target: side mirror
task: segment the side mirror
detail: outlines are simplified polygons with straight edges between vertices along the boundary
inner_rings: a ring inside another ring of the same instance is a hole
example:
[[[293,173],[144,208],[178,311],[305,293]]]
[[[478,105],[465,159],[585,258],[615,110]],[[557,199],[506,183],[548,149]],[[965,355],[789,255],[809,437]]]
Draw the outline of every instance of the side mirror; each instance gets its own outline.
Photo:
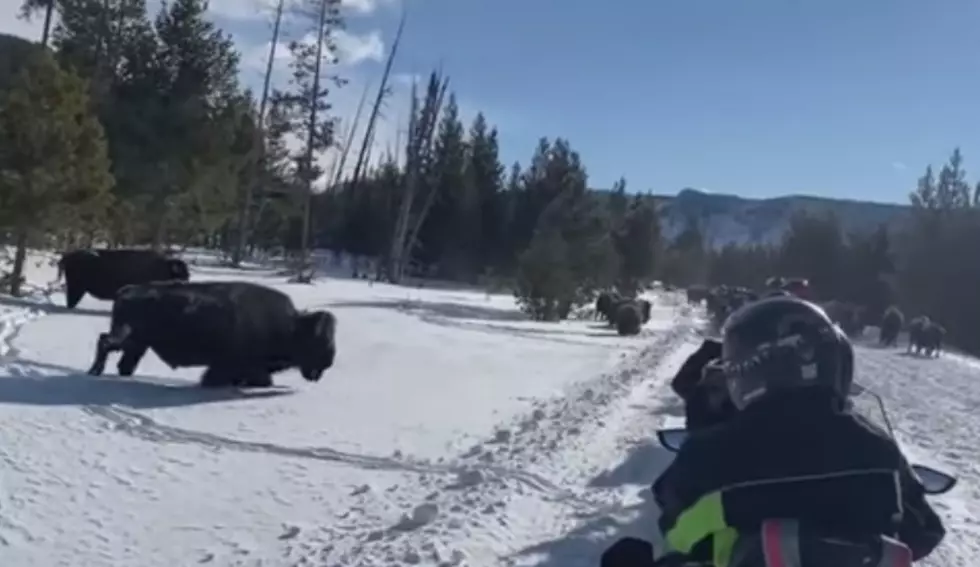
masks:
[[[659,443],[667,450],[676,453],[681,447],[688,436],[688,431],[683,428],[672,428],[670,429],[666,429],[658,430],[657,435]]]
[[[949,492],[957,483],[957,478],[935,469],[923,465],[913,464],[912,468],[925,489],[926,494],[933,495],[940,495]]]

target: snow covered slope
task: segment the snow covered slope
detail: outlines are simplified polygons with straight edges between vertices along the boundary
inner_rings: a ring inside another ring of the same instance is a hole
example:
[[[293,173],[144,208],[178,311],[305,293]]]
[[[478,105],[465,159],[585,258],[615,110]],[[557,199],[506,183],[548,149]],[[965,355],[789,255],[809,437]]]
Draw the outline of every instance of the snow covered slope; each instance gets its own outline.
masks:
[[[906,220],[910,209],[906,206],[806,196],[790,196],[762,199],[753,199],[732,195],[709,193],[685,188],[675,196],[657,198],[662,202],[661,212],[663,231],[668,238],[673,238],[687,228],[692,219],[700,223],[707,241],[711,246],[719,248],[727,244],[775,244],[782,240],[793,215],[798,213],[819,214],[833,213],[840,221],[845,232],[873,230],[881,224],[897,226]]]
[[[98,333],[107,329],[109,304],[86,298],[77,310],[65,311],[59,292],[35,302],[0,299],[0,338],[7,347],[0,359],[0,564],[4,566],[294,566],[496,565],[595,566],[604,546],[623,534],[651,536],[656,512],[645,489],[670,459],[652,437],[655,430],[682,413],[665,384],[698,342],[697,317],[672,296],[655,296],[654,317],[637,338],[622,338],[593,321],[541,324],[524,321],[509,297],[459,291],[414,289],[331,278],[314,286],[290,285],[270,272],[201,267],[194,272],[195,279],[250,279],[288,291],[301,307],[329,307],[339,318],[337,363],[320,384],[306,384],[294,371],[279,375],[276,388],[247,394],[198,390],[193,385],[199,370],[172,370],[149,354],[133,379],[85,377]],[[980,397],[974,384],[980,363],[954,356],[934,361],[912,360],[887,351],[862,350],[860,373],[891,399],[893,418],[916,457],[962,474],[962,486],[939,503],[951,526],[950,539],[933,565],[958,566],[976,557],[980,450],[973,447],[980,420],[970,414]],[[32,279],[42,287],[55,277],[48,263],[31,263]]]

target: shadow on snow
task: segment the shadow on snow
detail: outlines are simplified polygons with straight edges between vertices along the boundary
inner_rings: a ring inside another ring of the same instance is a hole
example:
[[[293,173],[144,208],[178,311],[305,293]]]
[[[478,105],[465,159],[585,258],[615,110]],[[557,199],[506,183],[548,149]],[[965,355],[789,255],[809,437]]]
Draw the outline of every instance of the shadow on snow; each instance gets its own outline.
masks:
[[[0,305],[19,308],[37,310],[49,314],[85,315],[90,316],[109,317],[111,314],[111,302],[106,310],[91,309],[78,307],[71,309],[64,306],[48,302],[41,302],[27,298],[18,298],[7,296],[0,296]]]
[[[233,388],[205,389],[200,387],[194,382],[147,377],[93,377],[71,368],[36,361],[21,360],[5,365],[8,376],[0,377],[0,405],[8,404],[46,406],[121,406],[133,409],[153,409],[188,406],[210,403],[275,397],[292,394],[292,389],[281,387],[245,390]],[[50,376],[41,371],[54,371]]]
[[[650,486],[673,459],[674,455],[652,440],[636,444],[628,453],[624,460],[614,467],[600,474],[589,483],[590,488],[615,488],[640,485],[638,493],[639,502],[587,517],[573,530],[553,540],[542,542],[521,550],[507,559],[517,564],[539,567],[594,567],[599,564],[601,554],[619,538],[630,536],[652,541],[657,550],[663,547],[657,524],[660,512],[654,501]]]

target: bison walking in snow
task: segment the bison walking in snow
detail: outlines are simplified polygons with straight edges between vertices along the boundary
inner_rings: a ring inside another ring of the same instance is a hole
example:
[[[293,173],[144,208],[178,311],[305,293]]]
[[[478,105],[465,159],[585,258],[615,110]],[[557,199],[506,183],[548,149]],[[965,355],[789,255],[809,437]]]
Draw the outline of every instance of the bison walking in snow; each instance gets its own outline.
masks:
[[[172,280],[189,281],[189,268],[183,260],[172,258],[151,250],[125,249],[83,249],[65,253],[58,262],[58,279],[64,276],[66,284],[66,306],[70,309],[76,307],[86,292],[99,300],[112,300],[120,290],[127,285]]]
[[[611,323],[614,319],[615,311],[615,307],[622,301],[622,297],[618,293],[612,292],[601,292],[597,298],[595,306],[595,319],[603,318]]]
[[[897,342],[898,336],[904,324],[904,314],[895,306],[891,306],[885,312],[882,318],[880,327],[879,340],[880,345],[884,347],[894,346]]]
[[[924,316],[917,318],[910,324],[908,352],[913,352],[918,355],[923,353],[927,356],[934,356],[938,357],[941,352],[946,332],[945,328]]]
[[[158,282],[124,287],[118,294],[113,307],[110,332],[100,334],[90,375],[102,375],[109,353],[123,351],[117,367],[121,376],[131,376],[148,348],[172,368],[202,366],[207,367],[199,382],[205,387],[231,386],[252,387],[272,387],[272,374],[297,367],[306,381],[317,382],[334,363],[336,320],[328,311],[298,312],[287,295],[276,290],[246,282]]]

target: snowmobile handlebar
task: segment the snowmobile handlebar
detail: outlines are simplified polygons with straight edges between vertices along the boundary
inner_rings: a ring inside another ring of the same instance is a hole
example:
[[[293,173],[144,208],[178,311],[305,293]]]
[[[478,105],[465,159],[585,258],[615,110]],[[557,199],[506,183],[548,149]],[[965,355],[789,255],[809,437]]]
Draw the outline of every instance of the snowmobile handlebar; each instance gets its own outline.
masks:
[[[957,477],[931,467],[919,464],[911,465],[927,495],[940,495],[948,492],[954,488],[958,481]],[[678,452],[690,434],[687,429],[681,428],[667,428],[657,431],[658,440],[663,447],[669,451],[674,453]]]

